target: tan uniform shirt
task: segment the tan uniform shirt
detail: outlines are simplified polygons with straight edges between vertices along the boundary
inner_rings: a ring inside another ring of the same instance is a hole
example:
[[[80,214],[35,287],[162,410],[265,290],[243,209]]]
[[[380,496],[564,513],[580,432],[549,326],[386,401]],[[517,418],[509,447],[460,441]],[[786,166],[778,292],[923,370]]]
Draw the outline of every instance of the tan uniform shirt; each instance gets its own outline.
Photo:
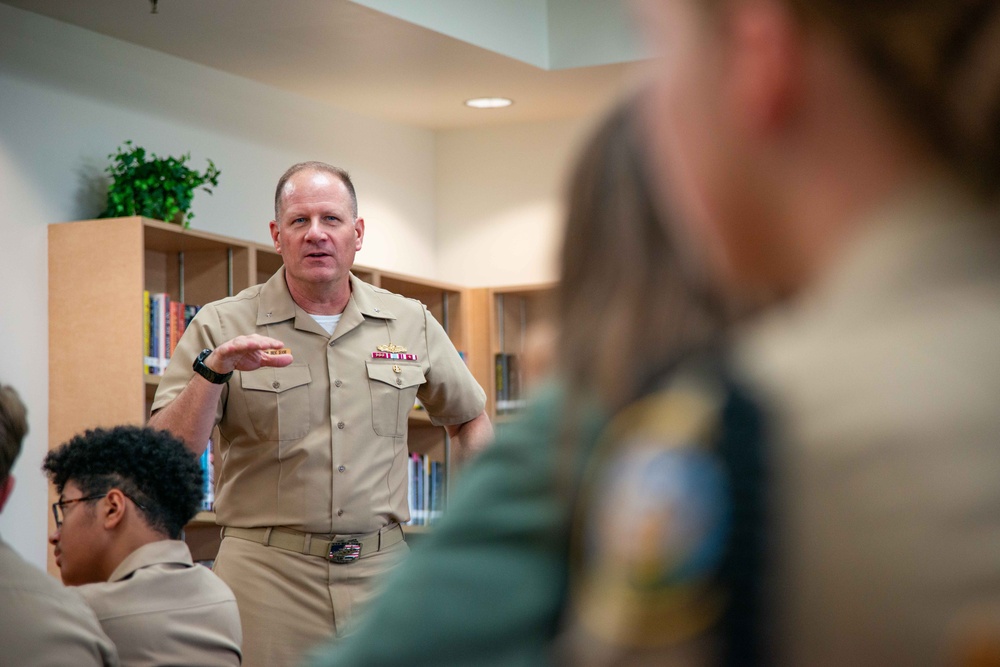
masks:
[[[26,562],[4,542],[0,539],[0,663],[28,667],[61,667],[67,665],[94,666],[119,665],[116,648],[102,630],[94,614],[75,590],[66,588],[49,575]]]
[[[219,524],[238,527],[287,526],[314,533],[366,533],[407,518],[407,417],[418,396],[436,425],[452,425],[470,421],[484,410],[485,396],[440,325],[420,303],[371,286],[351,275],[352,295],[332,336],[290,298],[282,267],[268,282],[204,307],[186,331],[161,382],[152,407],[154,412],[174,399],[191,378],[193,360],[203,348],[212,348],[239,335],[256,333],[276,338],[290,348],[295,361],[288,367],[234,373],[221,395],[216,418],[221,434],[217,464],[216,510]],[[402,346],[415,360],[373,359],[378,345]]]
[[[95,612],[103,628],[116,644],[123,666],[185,665],[189,667],[204,666],[239,666],[241,659],[242,632],[235,597],[227,585],[207,568],[193,563],[187,545],[182,541],[164,540],[142,546],[127,557],[114,571],[108,581],[80,586],[78,590]]]
[[[985,631],[997,645],[1000,633],[1000,244],[998,221],[971,207],[942,185],[907,193],[874,215],[873,225],[820,284],[786,312],[774,314],[744,340],[740,356],[747,374],[772,407],[776,439],[773,448],[775,578],[767,590],[776,596],[778,619],[772,626],[785,665],[938,665],[947,663]]]

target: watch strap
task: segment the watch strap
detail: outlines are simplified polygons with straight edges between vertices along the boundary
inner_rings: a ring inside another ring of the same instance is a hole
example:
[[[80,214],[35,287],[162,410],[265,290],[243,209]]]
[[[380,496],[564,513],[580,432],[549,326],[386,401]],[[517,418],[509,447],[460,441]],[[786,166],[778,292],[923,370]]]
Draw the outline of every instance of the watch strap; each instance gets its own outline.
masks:
[[[203,361],[212,353],[213,349],[205,348],[196,358],[193,365],[193,370],[211,383],[216,384],[225,384],[233,376],[233,371],[226,373],[218,373],[207,366]]]

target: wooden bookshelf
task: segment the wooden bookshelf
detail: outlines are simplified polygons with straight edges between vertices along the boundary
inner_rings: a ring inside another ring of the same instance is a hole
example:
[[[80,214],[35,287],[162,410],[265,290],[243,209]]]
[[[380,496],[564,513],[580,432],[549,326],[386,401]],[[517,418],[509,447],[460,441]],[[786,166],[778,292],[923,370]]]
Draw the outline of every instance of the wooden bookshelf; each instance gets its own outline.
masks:
[[[172,300],[201,304],[228,296],[267,280],[283,263],[271,246],[203,232],[140,217],[132,217],[49,224],[49,448],[54,448],[87,428],[129,424],[142,425],[146,420],[160,377],[144,373],[143,290],[168,293]],[[445,328],[457,349],[464,354],[477,380],[486,386],[490,380],[480,355],[484,355],[485,296],[454,285],[416,278],[356,265],[353,273],[372,284],[423,302]],[[433,426],[426,412],[410,413],[409,448],[444,463],[450,475],[450,443],[443,428]],[[197,560],[212,559],[220,537],[213,513],[200,513],[184,532]],[[50,552],[48,563],[49,572],[59,575]],[[419,532],[418,527],[407,526],[407,532]],[[473,355],[473,346],[483,348]]]
[[[555,351],[548,348],[547,329],[551,322],[551,306],[555,285],[551,283],[491,288],[486,290],[488,333],[488,347],[483,355],[489,364],[489,380],[486,385],[493,421],[501,422],[518,412],[530,388],[545,369]],[[498,396],[499,380],[498,357],[501,353],[513,357],[516,363],[507,379],[510,384],[506,398]]]

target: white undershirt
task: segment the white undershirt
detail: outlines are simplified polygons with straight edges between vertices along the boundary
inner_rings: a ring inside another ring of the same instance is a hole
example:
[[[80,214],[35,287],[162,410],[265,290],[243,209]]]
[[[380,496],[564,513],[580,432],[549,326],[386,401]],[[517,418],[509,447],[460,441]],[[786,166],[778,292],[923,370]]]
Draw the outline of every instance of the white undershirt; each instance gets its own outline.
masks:
[[[342,314],[330,315],[319,315],[310,313],[311,317],[329,334],[332,334],[338,323],[341,318]]]

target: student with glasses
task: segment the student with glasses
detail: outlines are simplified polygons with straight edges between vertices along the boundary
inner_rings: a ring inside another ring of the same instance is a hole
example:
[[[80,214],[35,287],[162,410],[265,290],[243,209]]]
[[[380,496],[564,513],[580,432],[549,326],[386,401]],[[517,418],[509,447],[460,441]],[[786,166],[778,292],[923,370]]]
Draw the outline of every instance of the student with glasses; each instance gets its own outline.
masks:
[[[180,540],[183,527],[197,512],[202,496],[202,471],[196,458],[169,432],[131,426],[87,431],[47,455],[42,466],[60,495],[52,507],[56,527],[50,538],[64,583],[75,586],[95,612],[106,633],[115,642],[123,665],[240,665],[242,633],[235,598],[228,586],[207,568],[194,564],[188,546]]]

